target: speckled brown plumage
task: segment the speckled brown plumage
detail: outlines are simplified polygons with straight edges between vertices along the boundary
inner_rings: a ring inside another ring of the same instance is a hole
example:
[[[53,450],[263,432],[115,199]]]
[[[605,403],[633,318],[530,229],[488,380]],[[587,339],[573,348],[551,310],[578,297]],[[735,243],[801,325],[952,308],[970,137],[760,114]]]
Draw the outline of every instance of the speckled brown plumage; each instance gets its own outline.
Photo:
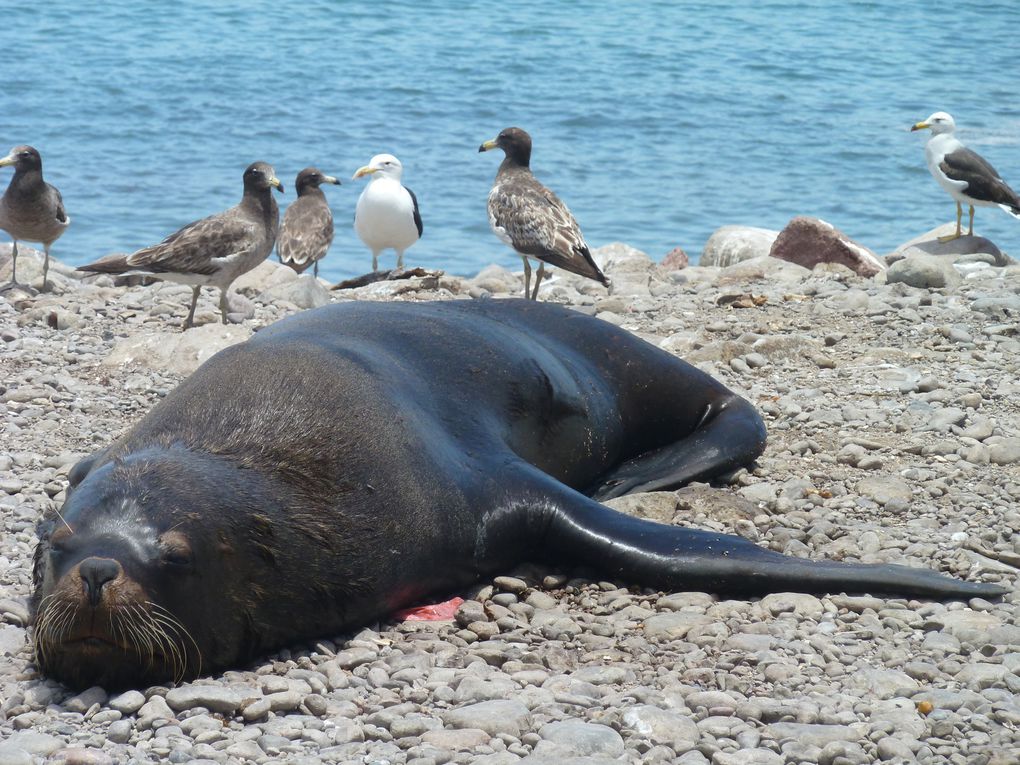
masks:
[[[212,286],[220,288],[220,305],[222,320],[226,324],[226,290],[238,276],[250,270],[266,259],[275,244],[279,223],[278,206],[272,195],[272,187],[284,190],[271,166],[263,162],[255,162],[244,172],[244,194],[239,204],[223,212],[194,222],[172,234],[158,244],[141,249],[129,255],[117,254],[107,256],[77,270],[94,273],[146,275],[192,286],[193,296],[189,313],[185,323],[185,329],[192,325],[197,299],[201,286]]]
[[[297,198],[287,209],[284,215],[277,243],[277,252],[281,262],[300,274],[312,266],[314,275],[318,276],[318,263],[326,254],[333,240],[334,234],[333,216],[325,196],[319,185],[323,183],[341,184],[338,179],[324,174],[313,166],[300,171],[295,182]]]
[[[521,128],[507,128],[495,139],[482,145],[480,151],[502,148],[505,155],[488,198],[488,212],[490,225],[499,238],[521,255],[524,261],[526,278],[525,297],[536,299],[544,270],[540,263],[534,292],[529,295],[530,267],[527,258],[531,257],[607,285],[608,281],[594,261],[577,222],[566,206],[555,194],[536,179],[530,169],[531,137]]]
[[[44,247],[45,257],[43,269],[43,289],[46,290],[50,247],[65,231],[70,221],[65,209],[60,192],[43,178],[41,154],[32,146],[22,145],[13,148],[6,157],[0,159],[0,167],[10,165],[15,166],[15,172],[0,202],[0,227],[12,237],[12,264],[11,281],[6,287],[15,286],[16,280],[17,244],[19,240],[41,243]]]

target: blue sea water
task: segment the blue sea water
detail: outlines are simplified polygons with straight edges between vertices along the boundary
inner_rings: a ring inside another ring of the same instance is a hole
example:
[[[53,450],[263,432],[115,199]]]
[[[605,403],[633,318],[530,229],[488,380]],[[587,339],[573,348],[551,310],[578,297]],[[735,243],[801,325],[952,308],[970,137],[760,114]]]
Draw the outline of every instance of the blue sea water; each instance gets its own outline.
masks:
[[[713,229],[729,223],[781,228],[794,214],[821,216],[880,253],[952,217],[956,208],[925,170],[922,138],[908,127],[937,109],[954,113],[963,138],[1020,189],[1020,4],[1009,2],[843,2],[772,0],[753,2],[515,2],[500,3],[181,0],[175,3],[108,2],[3,3],[0,33],[0,147],[29,142],[42,151],[47,179],[62,190],[72,223],[53,254],[74,264],[153,243],[187,222],[233,205],[240,196],[243,167],[259,158],[273,163],[293,200],[293,176],[310,163],[345,179],[343,187],[326,189],[336,218],[336,238],[321,273],[332,280],[368,271],[371,258],[350,227],[362,182],[345,180],[375,153],[394,152],[405,164],[405,183],[419,195],[426,235],[408,254],[408,262],[470,275],[492,261],[520,269],[520,261],[489,232],[484,203],[500,157],[476,152],[479,144],[510,124],[524,127],[534,136],[533,170],[570,205],[592,246],[624,240],[657,258],[678,245],[696,258]],[[1020,255],[1020,222],[987,207],[977,211],[977,231]]]

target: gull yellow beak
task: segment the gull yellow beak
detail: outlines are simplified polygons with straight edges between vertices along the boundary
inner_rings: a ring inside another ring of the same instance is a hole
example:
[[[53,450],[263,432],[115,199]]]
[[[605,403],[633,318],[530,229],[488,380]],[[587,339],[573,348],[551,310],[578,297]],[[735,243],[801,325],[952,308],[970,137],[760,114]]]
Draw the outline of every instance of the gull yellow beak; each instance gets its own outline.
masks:
[[[280,193],[284,193],[284,187],[279,179],[274,176],[269,181],[270,185],[274,186]]]
[[[930,127],[930,123],[921,121],[917,123],[912,126],[911,131],[916,131],[928,128]]]
[[[336,185],[342,185],[340,180],[337,178],[332,176],[324,175],[323,180],[324,182],[329,183]]]
[[[498,147],[497,139],[494,139],[483,142],[477,151],[482,152],[491,150]]]
[[[8,155],[0,159],[0,167],[8,166],[13,165],[17,162],[13,154],[8,154]]]
[[[355,180],[365,175],[369,175],[377,172],[377,168],[369,166],[364,166],[359,168],[353,176],[351,180]]]

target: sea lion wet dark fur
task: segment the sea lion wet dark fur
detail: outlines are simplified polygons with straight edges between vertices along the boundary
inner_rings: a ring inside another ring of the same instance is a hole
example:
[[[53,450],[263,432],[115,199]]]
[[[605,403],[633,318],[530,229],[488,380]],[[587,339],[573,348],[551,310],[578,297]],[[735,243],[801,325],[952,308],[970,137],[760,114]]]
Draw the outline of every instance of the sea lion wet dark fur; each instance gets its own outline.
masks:
[[[75,466],[63,510],[40,523],[32,603],[37,661],[44,672],[73,686],[140,686],[236,666],[294,641],[333,635],[438,592],[449,591],[527,559],[583,562],[611,578],[662,588],[749,594],[773,591],[866,591],[950,597],[999,594],[997,586],[962,582],[925,570],[893,566],[858,566],[785,557],[733,536],[666,526],[618,514],[590,498],[678,486],[750,463],[765,447],[765,427],[752,406],[700,371],[611,325],[553,305],[517,300],[424,303],[346,303],[297,314],[214,356],[118,441]]]

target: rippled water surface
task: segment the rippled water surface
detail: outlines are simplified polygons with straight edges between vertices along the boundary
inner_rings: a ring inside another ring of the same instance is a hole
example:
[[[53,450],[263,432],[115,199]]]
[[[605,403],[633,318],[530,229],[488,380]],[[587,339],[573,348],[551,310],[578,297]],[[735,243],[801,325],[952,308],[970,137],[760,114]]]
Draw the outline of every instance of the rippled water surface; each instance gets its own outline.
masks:
[[[361,183],[346,180],[376,152],[394,152],[405,164],[405,182],[419,195],[426,235],[408,254],[408,261],[468,274],[493,261],[518,269],[521,262],[488,231],[484,202],[499,160],[495,153],[477,154],[477,146],[507,125],[523,126],[534,135],[533,170],[571,206],[592,246],[623,240],[657,257],[679,245],[695,257],[714,228],[732,223],[780,228],[797,213],[823,217],[880,253],[954,215],[954,204],[926,172],[921,138],[907,128],[938,108],[955,114],[962,138],[987,157],[1015,188],[1020,188],[1019,5],[1013,2],[874,2],[638,3],[568,2],[457,3],[219,2],[142,3],[114,0],[99,4],[47,2],[4,8],[0,68],[0,144],[31,143],[42,150],[47,178],[62,190],[73,224],[53,252],[73,264],[153,243],[180,226],[237,202],[243,168],[256,158],[272,161],[293,200],[293,175],[309,163],[345,179],[343,187],[327,189],[338,231],[322,273],[332,279],[368,271],[371,258],[350,227]],[[996,209],[978,209],[978,231],[1020,255],[1020,223]]]

